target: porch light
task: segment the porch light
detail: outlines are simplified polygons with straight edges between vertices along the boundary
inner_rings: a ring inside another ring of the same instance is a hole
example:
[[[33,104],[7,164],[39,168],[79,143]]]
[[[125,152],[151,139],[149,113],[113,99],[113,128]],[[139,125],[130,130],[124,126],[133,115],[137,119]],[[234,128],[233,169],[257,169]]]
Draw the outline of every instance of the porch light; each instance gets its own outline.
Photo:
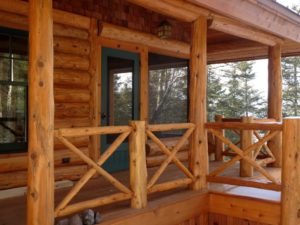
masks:
[[[172,33],[172,28],[171,24],[167,21],[166,20],[162,22],[161,22],[159,26],[158,25],[158,29],[157,34],[159,38],[163,39],[167,39],[171,37]]]

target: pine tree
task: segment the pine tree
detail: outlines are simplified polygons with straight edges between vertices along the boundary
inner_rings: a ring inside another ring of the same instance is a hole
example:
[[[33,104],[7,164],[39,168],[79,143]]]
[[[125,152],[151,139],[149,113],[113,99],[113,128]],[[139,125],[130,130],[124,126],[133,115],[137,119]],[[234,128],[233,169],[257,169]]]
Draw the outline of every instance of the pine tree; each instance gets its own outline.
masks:
[[[300,96],[299,78],[300,68],[300,58],[298,57],[289,57],[282,59],[283,84],[283,112],[284,116],[299,116],[300,114],[300,108],[299,104]]]
[[[243,116],[247,116],[264,117],[266,113],[266,103],[263,99],[261,93],[252,86],[250,82],[255,79],[255,74],[253,71],[253,62],[242,61],[242,62],[228,64],[228,68],[224,72],[227,79],[226,87],[227,89],[227,93],[224,98],[224,102],[226,103],[226,107],[224,109],[224,116],[237,118]]]
[[[218,114],[223,114],[223,107],[224,105],[222,99],[225,93],[225,90],[221,82],[221,76],[222,75],[217,72],[220,71],[220,66],[216,65],[209,65],[208,68],[207,92],[207,111],[208,121],[212,121],[214,120],[214,116]]]

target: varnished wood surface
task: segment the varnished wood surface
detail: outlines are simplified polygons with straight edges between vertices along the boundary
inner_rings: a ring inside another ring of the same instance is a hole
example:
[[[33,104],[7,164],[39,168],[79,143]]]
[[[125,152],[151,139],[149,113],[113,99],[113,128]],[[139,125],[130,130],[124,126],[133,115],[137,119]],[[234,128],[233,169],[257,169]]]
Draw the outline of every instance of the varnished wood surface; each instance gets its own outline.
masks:
[[[210,192],[227,194],[231,196],[239,196],[246,197],[250,199],[260,199],[270,201],[276,203],[280,202],[280,192],[258,189],[255,188],[239,187],[231,185],[214,184],[210,183],[209,188]],[[25,211],[26,199],[25,196],[22,197],[13,198],[0,201],[0,225],[25,225]],[[82,190],[73,202],[81,201],[103,196],[108,193],[111,194],[116,193],[116,190],[107,182],[102,178],[100,177],[90,181]],[[175,165],[170,165],[159,180],[159,182],[168,181],[185,177]],[[118,210],[130,207],[130,202],[129,200],[110,206],[104,206],[98,210],[104,215],[111,212],[111,209]],[[225,171],[223,175],[235,177],[238,177],[239,171],[238,163],[236,166]],[[70,188],[66,188],[56,191],[55,198],[56,204],[64,197]],[[121,172],[114,175],[117,178],[122,182],[129,184],[129,174],[126,172]],[[281,178],[281,170],[276,168],[266,168],[270,173],[277,178]],[[164,195],[170,194],[170,192],[164,193],[157,193],[150,196],[150,202],[155,199]],[[219,166],[221,162],[210,163],[210,170],[212,170]],[[257,180],[262,179],[260,175],[255,170],[253,180]],[[148,169],[149,175],[152,175],[157,168]],[[183,190],[181,189],[171,191],[173,193],[181,192]]]

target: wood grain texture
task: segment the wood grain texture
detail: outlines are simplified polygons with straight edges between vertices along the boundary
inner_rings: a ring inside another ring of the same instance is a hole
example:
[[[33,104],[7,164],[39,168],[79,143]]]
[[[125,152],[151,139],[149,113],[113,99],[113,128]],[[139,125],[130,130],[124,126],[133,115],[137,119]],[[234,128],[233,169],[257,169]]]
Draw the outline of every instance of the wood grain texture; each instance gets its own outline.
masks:
[[[198,190],[207,188],[206,176],[208,173],[208,152],[207,133],[205,128],[206,116],[206,94],[207,72],[206,66],[207,64],[207,18],[201,17],[194,22],[192,28],[192,38],[190,66],[190,88],[189,121],[196,125],[191,141],[191,149],[190,168],[193,173],[195,180],[193,187],[194,190]]]
[[[29,0],[29,44],[30,48],[29,55],[29,74],[28,79],[29,93],[28,128],[29,132],[28,155],[28,182],[27,205],[27,224],[36,225],[54,225],[54,147],[53,142],[54,138],[53,134],[54,128],[54,99],[53,76],[53,58],[54,54],[53,49],[53,29],[52,0]]]
[[[269,87],[268,90],[268,118],[274,118],[278,121],[282,121],[282,83],[281,60],[281,45],[277,45],[273,47],[269,47],[269,51],[268,80]],[[275,164],[274,162],[272,166],[281,167],[282,163],[282,136],[278,135],[268,143],[268,145],[276,159]]]
[[[300,219],[299,215],[300,207],[300,195],[299,191],[300,183],[299,176],[300,178],[300,162],[299,158],[300,150],[300,141],[299,137],[300,133],[300,122],[299,118],[284,119],[283,132],[283,156],[282,179],[283,188],[282,193],[282,206],[281,217],[282,225],[289,225],[300,224]]]

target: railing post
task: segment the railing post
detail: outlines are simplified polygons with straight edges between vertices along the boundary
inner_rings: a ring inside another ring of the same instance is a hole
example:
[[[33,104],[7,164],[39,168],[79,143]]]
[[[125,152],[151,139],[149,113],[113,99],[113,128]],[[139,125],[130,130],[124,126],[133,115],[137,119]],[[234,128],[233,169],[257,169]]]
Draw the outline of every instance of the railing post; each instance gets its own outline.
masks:
[[[241,130],[241,136],[240,134],[241,142],[241,149],[244,150],[248,147],[252,145],[253,143],[252,139],[253,135],[253,131],[251,130]],[[252,166],[247,162],[245,160],[241,160],[240,163],[240,176],[243,177],[249,177],[253,176],[253,166]],[[253,117],[242,117],[242,122],[245,123],[252,123],[253,121]],[[253,152],[254,151],[250,152],[248,156],[251,158],[253,158]]]
[[[146,207],[147,203],[147,176],[146,157],[145,142],[146,138],[145,133],[145,121],[130,121],[130,125],[133,129],[132,133],[130,134],[129,141],[130,165],[130,182],[131,188],[133,192],[133,196],[131,202],[131,207],[139,209]]]
[[[224,144],[219,138],[215,138],[215,160],[218,161],[223,161]],[[215,122],[219,122],[220,123],[224,117],[223,115],[215,115]],[[224,137],[224,130],[222,129],[220,129],[220,131],[223,135]]]
[[[300,224],[300,196],[299,192],[300,188],[300,133],[300,118],[288,118],[283,120],[283,150],[282,179],[282,206],[281,221],[281,225],[293,225]]]

